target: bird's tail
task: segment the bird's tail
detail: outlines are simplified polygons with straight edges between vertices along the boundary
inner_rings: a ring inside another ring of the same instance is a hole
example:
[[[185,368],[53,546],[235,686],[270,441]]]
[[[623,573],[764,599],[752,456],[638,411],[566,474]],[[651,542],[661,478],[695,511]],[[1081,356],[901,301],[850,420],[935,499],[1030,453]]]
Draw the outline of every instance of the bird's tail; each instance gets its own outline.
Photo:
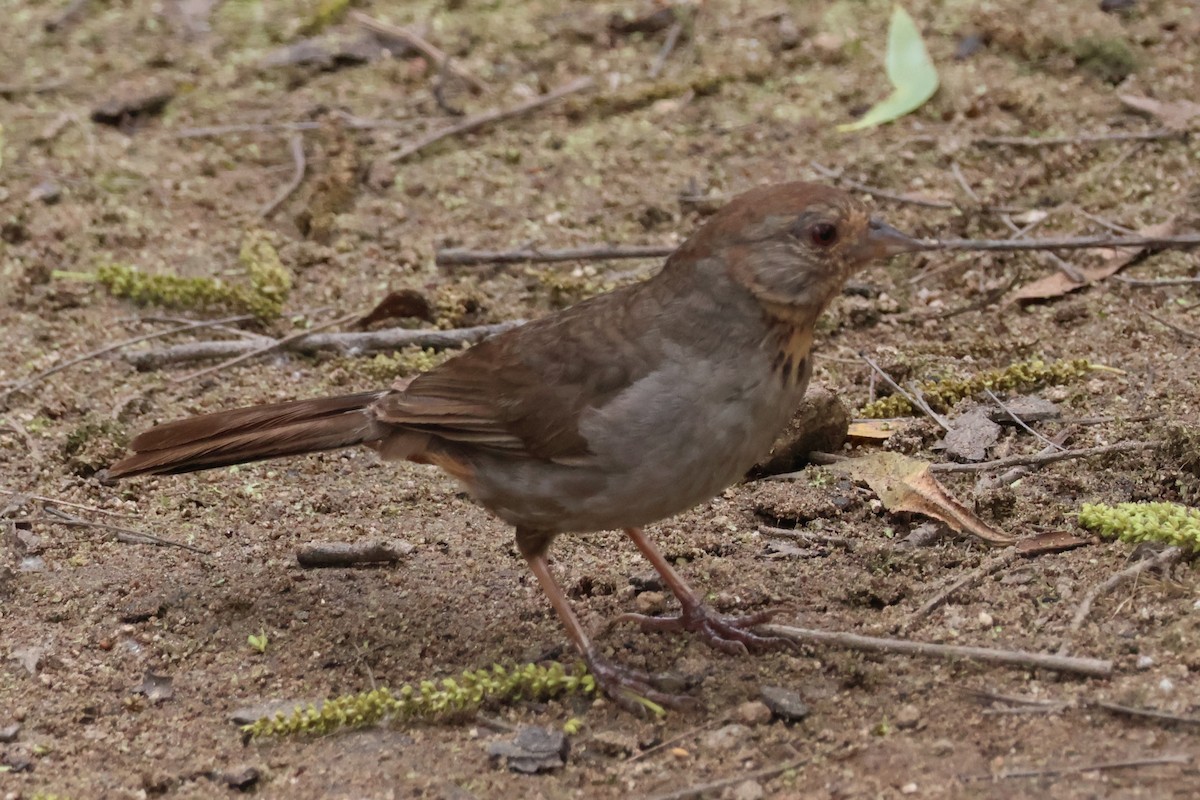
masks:
[[[134,453],[109,468],[110,477],[124,477],[141,474],[165,474],[195,471],[272,458],[334,449],[378,441],[388,433],[369,410],[369,406],[385,393],[376,391],[349,395],[242,408],[165,423],[139,434],[130,445]]]

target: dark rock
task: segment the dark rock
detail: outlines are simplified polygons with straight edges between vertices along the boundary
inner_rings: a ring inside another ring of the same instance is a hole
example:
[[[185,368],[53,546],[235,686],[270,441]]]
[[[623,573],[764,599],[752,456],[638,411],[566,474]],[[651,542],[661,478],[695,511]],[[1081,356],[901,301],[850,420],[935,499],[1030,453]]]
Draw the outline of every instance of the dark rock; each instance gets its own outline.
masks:
[[[807,464],[808,454],[815,451],[824,452],[834,452],[840,449],[846,438],[851,417],[849,412],[839,398],[831,392],[821,387],[810,388],[784,432],[778,437],[769,455],[753,467],[747,475],[754,479],[798,470]]]
[[[777,718],[789,723],[803,721],[810,713],[810,709],[797,692],[780,687],[761,687],[760,696],[765,704]]]
[[[221,780],[231,788],[241,791],[247,791],[251,789],[260,781],[262,776],[261,772],[257,767],[247,765],[221,773]]]
[[[529,774],[556,769],[563,766],[569,750],[569,741],[562,731],[532,726],[521,729],[513,740],[493,742],[488,747],[488,753],[492,758],[504,758],[509,770]]]

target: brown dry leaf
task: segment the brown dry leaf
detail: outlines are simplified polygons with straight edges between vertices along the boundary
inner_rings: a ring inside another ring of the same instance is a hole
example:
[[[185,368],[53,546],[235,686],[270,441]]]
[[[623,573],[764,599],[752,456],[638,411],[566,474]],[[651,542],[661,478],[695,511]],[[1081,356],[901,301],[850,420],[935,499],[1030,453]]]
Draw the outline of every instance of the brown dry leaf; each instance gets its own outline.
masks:
[[[1024,556],[1031,556],[1052,553],[1062,552],[1093,544],[1097,541],[1094,537],[1080,537],[1070,532],[1058,530],[1046,532],[1020,541],[1017,547],[1017,552]]]
[[[1062,272],[1057,272],[1027,284],[1017,289],[1010,298],[1009,302],[1024,302],[1056,298],[1112,276],[1138,257],[1141,251],[1133,248],[1119,248],[1102,251],[1106,254],[1103,262],[1097,265],[1077,268],[1086,280],[1082,283],[1077,283]],[[1149,226],[1138,231],[1139,235],[1150,237],[1171,236],[1175,230],[1175,220]]]
[[[957,532],[970,534],[990,545],[1003,546],[1014,544],[1017,540],[989,526],[949,494],[929,472],[930,463],[891,452],[881,452],[868,456],[835,463],[829,469],[866,483],[889,511],[904,511],[921,514],[940,520]]]
[[[1200,117],[1200,104],[1191,101],[1183,100],[1172,102],[1166,102],[1142,96],[1122,94],[1117,97],[1128,107],[1156,118],[1167,128],[1177,131],[1187,131],[1191,125],[1192,120]]]
[[[896,433],[900,428],[900,423],[894,420],[881,420],[866,419],[853,422],[849,425],[847,432],[847,440],[858,443],[878,443],[886,440]]]

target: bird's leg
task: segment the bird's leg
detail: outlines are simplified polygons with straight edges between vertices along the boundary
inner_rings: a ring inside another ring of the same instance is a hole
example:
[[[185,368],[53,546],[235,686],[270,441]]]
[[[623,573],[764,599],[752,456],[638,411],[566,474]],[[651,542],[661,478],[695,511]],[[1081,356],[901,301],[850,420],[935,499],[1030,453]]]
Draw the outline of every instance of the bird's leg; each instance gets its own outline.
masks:
[[[637,700],[639,696],[663,706],[676,708],[695,704],[694,699],[684,695],[666,693],[655,688],[655,677],[647,673],[624,667],[604,659],[596,649],[573,610],[567,598],[551,572],[544,551],[525,556],[530,568],[566,629],[568,634],[600,688],[623,708],[643,715],[648,708]]]
[[[638,623],[644,630],[689,631],[698,634],[706,644],[725,653],[740,655],[753,651],[794,647],[791,641],[780,637],[764,636],[755,633],[750,629],[770,620],[778,610],[771,609],[740,617],[723,616],[704,604],[701,599],[639,528],[629,528],[624,531],[656,570],[681,604],[681,611],[678,615],[652,616],[626,612],[614,621],[632,621]]]

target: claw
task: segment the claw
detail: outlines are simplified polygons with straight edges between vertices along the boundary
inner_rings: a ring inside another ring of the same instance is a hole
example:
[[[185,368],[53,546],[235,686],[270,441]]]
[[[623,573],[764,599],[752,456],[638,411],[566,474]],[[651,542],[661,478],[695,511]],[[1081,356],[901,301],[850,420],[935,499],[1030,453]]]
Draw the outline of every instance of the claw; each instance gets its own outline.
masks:
[[[730,655],[741,656],[756,652],[795,647],[795,643],[782,637],[764,636],[755,633],[750,629],[771,620],[780,609],[769,609],[743,616],[731,617],[718,614],[706,605],[698,604],[684,609],[680,614],[665,616],[650,616],[630,612],[618,616],[612,623],[634,622],[646,631],[688,631],[696,634],[708,645],[719,651]]]
[[[665,712],[664,708],[679,709],[689,708],[695,710],[701,708],[697,699],[688,695],[662,691],[656,686],[663,677],[615,664],[594,654],[586,658],[589,670],[594,677],[598,686],[623,709],[640,716],[662,716]]]

